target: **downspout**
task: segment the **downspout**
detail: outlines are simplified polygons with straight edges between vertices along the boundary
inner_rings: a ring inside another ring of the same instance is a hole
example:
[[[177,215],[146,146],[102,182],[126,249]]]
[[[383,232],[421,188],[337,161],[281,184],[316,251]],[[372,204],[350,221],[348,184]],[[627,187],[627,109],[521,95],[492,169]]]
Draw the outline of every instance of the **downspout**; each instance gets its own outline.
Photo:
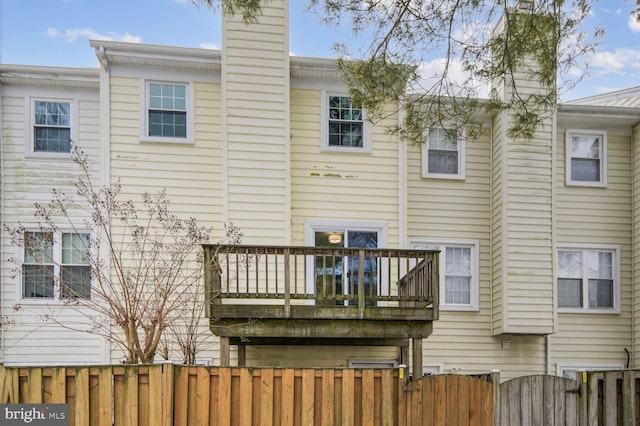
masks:
[[[546,375],[552,375],[551,360],[551,335],[547,334],[546,336],[545,334],[545,342],[546,362]]]
[[[103,155],[102,184],[106,187],[110,187],[110,87],[110,73],[108,59],[105,52],[104,46],[99,46],[96,50],[96,55],[101,66],[100,74],[99,89],[101,128],[101,139],[103,144]],[[104,359],[104,364],[110,364],[111,355],[110,330],[111,325],[109,315],[105,315],[105,326],[107,337],[104,341],[105,348]],[[105,260],[105,268],[110,275],[110,264],[111,254],[108,250],[108,255]],[[107,286],[107,291],[110,291],[109,286]],[[106,224],[110,228],[110,223]],[[110,215],[107,219],[110,221]],[[110,297],[109,293],[106,297]]]
[[[557,134],[558,128],[557,124],[558,110],[557,105],[553,111],[551,135],[552,139],[551,154],[552,173],[551,178],[552,182],[551,193],[551,231],[552,239],[551,243],[552,261],[552,277],[557,277],[556,237],[557,234],[555,209],[557,196],[556,191],[554,171],[556,170],[557,160],[556,156],[557,150]],[[545,335],[546,367],[546,374],[551,375],[555,374],[552,367],[552,341],[551,334]],[[553,333],[557,332],[558,327],[557,302],[557,287],[554,282],[552,289]]]

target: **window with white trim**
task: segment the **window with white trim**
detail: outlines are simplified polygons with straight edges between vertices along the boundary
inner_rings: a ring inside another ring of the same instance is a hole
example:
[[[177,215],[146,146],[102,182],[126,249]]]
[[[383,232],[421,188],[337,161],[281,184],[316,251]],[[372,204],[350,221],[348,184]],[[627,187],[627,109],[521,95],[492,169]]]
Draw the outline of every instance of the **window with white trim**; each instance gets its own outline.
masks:
[[[370,151],[370,137],[368,133],[368,127],[365,120],[365,113],[362,107],[354,104],[349,96],[345,95],[327,94],[325,98],[325,106],[324,108],[326,116],[324,123],[323,148],[329,150],[345,151],[366,152]]]
[[[142,139],[148,141],[184,143],[191,143],[193,139],[193,114],[191,110],[191,87],[188,83],[145,81],[145,98],[146,106],[144,119],[144,133]]]
[[[557,295],[559,312],[574,312],[587,311],[612,313],[619,310],[619,249],[615,247],[579,247],[565,246],[557,249]]]
[[[86,233],[40,232],[26,232],[24,236],[24,253],[22,268],[22,299],[38,299],[42,298],[51,299],[90,298],[91,292],[90,241],[90,235]]]
[[[32,100],[33,141],[32,148],[33,152],[54,153],[69,153],[71,149],[71,101],[49,100]]]
[[[462,310],[475,311],[479,309],[479,243],[475,241],[432,241],[428,242],[417,242],[412,244],[412,248],[418,249],[439,250],[440,292],[440,307],[444,310]]]
[[[606,186],[607,182],[607,131],[579,130],[566,130],[566,181],[567,185],[589,186]]]
[[[432,128],[424,132],[424,139],[422,169],[423,177],[428,178],[465,179],[465,141],[464,134],[454,129]]]

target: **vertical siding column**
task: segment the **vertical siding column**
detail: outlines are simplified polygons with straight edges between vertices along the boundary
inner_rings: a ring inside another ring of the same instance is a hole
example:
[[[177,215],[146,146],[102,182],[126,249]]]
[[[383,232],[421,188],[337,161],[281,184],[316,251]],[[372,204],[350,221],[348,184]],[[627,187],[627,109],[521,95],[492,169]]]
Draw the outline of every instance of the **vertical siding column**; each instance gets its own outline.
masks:
[[[631,368],[637,368],[640,364],[640,124],[634,127],[632,145],[632,227],[633,267],[632,290],[633,321],[632,325],[633,335],[633,358]]]
[[[556,113],[552,110],[537,110],[541,119],[531,139],[509,137],[509,130],[514,118],[510,110],[501,110],[493,119],[492,159],[492,230],[493,334],[509,333],[546,335],[555,332],[553,201],[553,178],[556,120]],[[532,71],[538,65],[533,58],[528,58],[513,77],[513,81],[495,81],[493,87],[500,100],[507,104],[511,101],[515,86],[521,97],[543,93],[549,89],[536,80]],[[499,32],[504,30],[504,19],[495,30]]]
[[[222,122],[226,189],[225,199],[226,221],[230,221],[239,226],[245,234],[245,243],[266,244],[286,244],[290,242],[290,86],[289,63],[289,0],[273,0],[262,4],[262,12],[255,23],[246,24],[241,22],[241,16],[223,18],[222,77]]]

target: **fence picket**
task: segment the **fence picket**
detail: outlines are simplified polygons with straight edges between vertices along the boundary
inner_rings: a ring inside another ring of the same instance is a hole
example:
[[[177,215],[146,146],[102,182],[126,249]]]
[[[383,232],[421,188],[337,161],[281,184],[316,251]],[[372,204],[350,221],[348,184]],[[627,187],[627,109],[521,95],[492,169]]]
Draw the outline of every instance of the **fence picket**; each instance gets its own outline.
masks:
[[[253,387],[252,383],[253,379],[251,370],[245,369],[240,369],[239,376],[240,374],[240,383],[239,396],[238,413],[234,412],[233,415],[238,417],[240,426],[248,426],[252,424],[252,410],[253,402],[252,398],[253,394],[252,387]]]
[[[109,365],[104,367],[100,367],[98,371],[98,391],[99,395],[97,400],[99,406],[98,411],[98,422],[99,426],[107,426],[112,425],[113,409],[112,405],[113,385],[113,370]]]
[[[341,412],[342,422],[343,425],[354,425],[355,420],[354,417],[354,409],[355,411],[354,399],[355,379],[354,370],[344,370],[342,376],[342,408]]]
[[[302,416],[301,425],[311,425],[315,424],[315,414],[314,410],[315,392],[315,373],[313,369],[302,369],[302,394],[301,398],[302,408]]]
[[[269,426],[273,424],[273,410],[274,406],[273,402],[274,398],[274,371],[270,368],[260,370],[261,377],[260,396],[260,425]]]
[[[89,393],[89,371],[88,367],[75,368],[75,387],[76,391],[75,418],[75,425],[82,425],[89,424],[89,410],[90,406]]]
[[[406,425],[408,419],[412,424],[429,425],[445,421],[460,424],[488,424],[493,412],[486,402],[492,400],[492,385],[474,378],[459,376],[439,376],[422,378],[406,383],[397,376],[397,370],[385,369],[299,369],[200,367],[164,365],[150,365],[50,368],[7,368],[0,366],[0,393],[3,403],[11,402],[32,403],[36,400],[68,402],[72,425],[159,425],[163,426],[201,424],[236,425],[267,424],[284,425],[339,424]],[[37,389],[43,390],[39,397]]]

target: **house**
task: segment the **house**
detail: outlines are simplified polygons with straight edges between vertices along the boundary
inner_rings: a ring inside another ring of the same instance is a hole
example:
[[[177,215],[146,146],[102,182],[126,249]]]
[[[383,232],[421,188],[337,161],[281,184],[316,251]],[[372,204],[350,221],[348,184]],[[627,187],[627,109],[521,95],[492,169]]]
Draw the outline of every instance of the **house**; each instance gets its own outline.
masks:
[[[635,367],[640,363],[640,292],[640,176],[636,164],[640,159],[640,92],[637,88],[563,104],[540,125],[531,140],[514,140],[507,135],[508,111],[491,116],[481,114],[482,130],[477,138],[466,140],[463,128],[455,145],[448,142],[443,129],[425,129],[425,145],[414,147],[386,131],[387,125],[401,123],[402,116],[392,113],[382,123],[367,123],[365,111],[352,104],[333,60],[288,56],[288,1],[270,1],[258,24],[248,27],[232,19],[224,20],[222,51],[91,40],[100,64],[99,70],[0,65],[0,99],[2,111],[2,221],[6,225],[28,220],[33,201],[45,200],[50,187],[70,187],[74,178],[66,155],[36,147],[39,108],[59,107],[67,121],[45,124],[74,134],[99,165],[95,171],[96,182],[120,180],[131,199],[143,190],[165,188],[176,211],[222,231],[223,223],[234,222],[245,234],[243,245],[300,247],[327,246],[330,238],[345,247],[439,251],[439,313],[421,347],[422,371],[472,373],[500,369],[503,379],[534,373],[573,376],[578,370]],[[16,307],[44,303],[29,296],[7,259],[22,256],[3,233],[2,310],[2,360],[5,364],[93,363],[118,361],[123,353],[94,336],[50,328]],[[292,345],[283,339],[278,344],[252,345],[230,352],[231,364],[309,367],[394,366],[406,361],[395,345]],[[226,350],[225,340],[213,335],[200,359],[217,364]],[[336,262],[328,265],[334,278],[347,269]],[[495,88],[508,97],[508,87],[497,82]]]

